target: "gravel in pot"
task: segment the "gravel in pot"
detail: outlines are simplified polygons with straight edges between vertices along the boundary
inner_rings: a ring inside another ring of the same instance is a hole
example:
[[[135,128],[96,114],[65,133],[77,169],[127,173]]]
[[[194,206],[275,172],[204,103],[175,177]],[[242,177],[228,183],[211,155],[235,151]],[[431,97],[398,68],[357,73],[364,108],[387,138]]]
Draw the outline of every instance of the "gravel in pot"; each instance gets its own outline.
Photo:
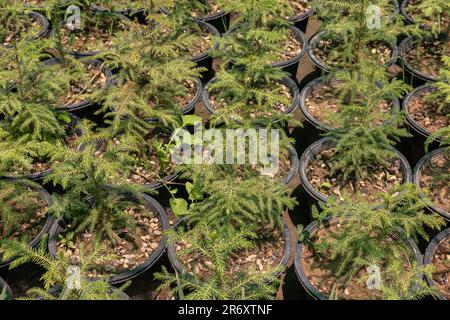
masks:
[[[87,108],[92,107],[94,102],[88,97],[95,96],[100,91],[109,89],[113,84],[113,75],[111,70],[100,60],[95,59],[93,60],[87,60],[82,62],[86,72],[90,80],[88,84],[85,83],[76,79],[72,80],[70,89],[63,98],[61,97],[60,102],[56,109],[73,113],[80,112]],[[57,59],[50,59],[43,62],[46,65],[51,67],[59,65],[62,63]]]
[[[290,78],[284,78],[279,84],[284,87],[286,97],[290,98],[292,102],[289,106],[281,105],[274,106],[274,112],[286,114],[292,114],[297,107],[299,103],[299,91],[297,86],[295,82]],[[214,97],[214,93],[211,93],[209,87],[214,81],[215,83],[215,78],[213,78],[206,85],[203,91],[203,95],[202,99],[207,111],[212,115],[220,115],[220,105],[227,102],[217,101]],[[272,113],[263,114],[265,112],[259,112],[256,110],[250,114],[250,118],[256,119],[259,117],[264,118],[271,117]],[[249,101],[249,105],[254,104],[254,102]],[[240,121],[237,118],[236,121]]]
[[[230,24],[230,13],[223,11],[217,3],[217,1],[211,0],[206,0],[205,3],[207,7],[207,13],[203,15],[200,12],[193,11],[191,17],[205,22],[210,24],[216,28],[220,32],[218,33],[222,34],[227,31]],[[161,11],[166,14],[170,14],[170,7],[161,7]]]
[[[288,0],[293,10],[294,15],[287,17],[288,20],[294,23],[295,27],[296,27],[305,33],[307,31],[309,19],[314,13],[314,9],[311,1],[307,0]]]

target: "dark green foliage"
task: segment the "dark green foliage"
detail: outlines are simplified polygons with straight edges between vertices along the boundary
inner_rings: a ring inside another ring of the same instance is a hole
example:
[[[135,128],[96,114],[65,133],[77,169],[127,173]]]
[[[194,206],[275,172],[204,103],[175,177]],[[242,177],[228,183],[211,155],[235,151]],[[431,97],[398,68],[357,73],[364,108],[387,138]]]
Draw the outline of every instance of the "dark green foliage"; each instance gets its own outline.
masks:
[[[346,200],[342,202],[332,199],[323,206],[324,212],[341,226],[330,230],[326,238],[316,241],[313,234],[313,247],[316,254],[326,257],[331,262],[330,267],[333,275],[342,283],[361,277],[360,270],[365,269],[372,265],[378,266],[381,270],[382,282],[380,295],[384,299],[406,299],[419,298],[433,292],[417,275],[419,271],[430,274],[431,268],[419,268],[415,263],[415,258],[408,245],[400,239],[412,237],[416,240],[420,236],[429,241],[425,228],[439,229],[445,225],[444,220],[437,215],[425,213],[425,208],[428,203],[420,194],[420,190],[412,183],[395,188],[387,193],[380,194],[381,207],[373,210],[373,204],[368,202],[361,196],[354,200]],[[405,261],[409,261],[410,268],[405,270]],[[398,239],[394,243],[388,239]],[[417,292],[413,290],[416,285]],[[360,281],[365,281],[364,277]]]
[[[78,267],[80,279],[76,279],[77,275],[71,274],[71,270],[72,266],[69,258],[65,256],[61,250],[53,260],[46,252],[47,241],[42,241],[40,246],[36,249],[31,248],[26,244],[15,241],[2,241],[1,243],[5,251],[5,258],[18,257],[10,264],[10,269],[29,263],[35,264],[46,270],[41,278],[43,284],[43,288],[36,287],[29,290],[27,299],[62,300],[119,300],[123,299],[123,291],[129,285],[126,284],[120,288],[111,288],[108,282],[108,278],[104,278],[93,280],[89,278],[89,272],[100,262],[106,262],[111,260],[111,256],[106,254],[106,249],[96,245],[88,254],[83,247],[80,250],[80,262]],[[53,294],[48,291],[56,287],[60,289]]]
[[[228,224],[218,228],[211,228],[206,225],[202,225],[186,233],[183,229],[169,233],[170,241],[176,242],[185,241],[193,245],[183,250],[177,254],[181,258],[190,254],[200,255],[202,260],[211,262],[208,276],[200,276],[195,273],[185,272],[181,274],[171,274],[164,267],[162,273],[155,274],[156,279],[163,281],[162,289],[174,286],[172,293],[180,299],[197,300],[244,300],[273,299],[277,289],[278,279],[275,273],[282,270],[274,269],[259,272],[253,269],[240,270],[236,272],[234,267],[230,261],[230,256],[240,250],[252,248],[254,244],[251,240],[257,235],[247,227],[237,231]]]

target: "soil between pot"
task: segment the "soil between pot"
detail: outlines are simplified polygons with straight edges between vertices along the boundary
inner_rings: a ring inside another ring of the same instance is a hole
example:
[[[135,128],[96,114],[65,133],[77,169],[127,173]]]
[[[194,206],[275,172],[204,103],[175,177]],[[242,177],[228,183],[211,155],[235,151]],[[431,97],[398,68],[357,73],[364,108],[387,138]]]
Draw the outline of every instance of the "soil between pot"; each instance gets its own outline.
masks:
[[[435,267],[435,271],[434,271],[431,279],[427,277],[427,281],[431,287],[436,288],[440,294],[437,298],[441,300],[450,300],[450,284],[449,280],[450,274],[450,228],[448,228],[443,230],[436,236],[432,239],[425,252],[424,259],[424,264],[431,264]]]
[[[450,173],[450,154],[445,152],[444,149],[438,149],[426,155],[418,164],[414,173],[414,182],[419,185],[421,189],[427,191],[427,196],[442,215],[448,219],[450,219],[450,183],[448,176]],[[447,174],[447,178],[442,177]]]
[[[301,242],[297,249],[295,260],[295,266],[296,272],[302,284],[306,289],[314,298],[322,300],[327,300],[332,290],[333,286],[337,281],[337,278],[327,266],[331,266],[332,261],[325,256],[321,257],[317,256],[309,245]],[[362,268],[349,283],[338,283],[336,286],[336,293],[339,300],[355,300],[380,299],[380,292],[377,290],[372,290],[368,289],[364,281],[359,281],[368,273]],[[422,262],[420,252],[416,245],[410,240],[401,239],[398,234],[394,237],[386,239],[389,244],[391,241],[393,246],[396,241],[400,241],[411,251],[407,254],[403,251],[404,267],[407,269],[411,267],[411,260],[415,258],[420,265]],[[321,240],[330,238],[332,233],[341,228],[340,224],[329,219],[324,221],[324,225],[318,231],[316,222],[311,223],[305,230],[312,235],[316,236]]]
[[[334,79],[318,78],[306,86],[301,93],[301,99],[300,106],[307,120],[317,127],[323,130],[330,130],[341,127],[340,125],[331,120],[333,115],[340,111],[339,102],[339,98],[337,92],[342,81]],[[377,125],[381,125],[386,119],[386,115],[392,112],[399,112],[399,103],[398,99],[392,99],[392,101],[382,100],[379,104],[377,111],[379,114],[379,118],[372,124]],[[360,97],[360,101],[363,102],[364,97]]]
[[[411,168],[406,160],[396,149],[392,148],[396,155],[393,159],[388,160],[386,167],[369,168],[370,171],[365,179],[357,181],[350,181],[343,185],[338,176],[334,177],[330,177],[332,158],[335,152],[333,145],[329,138],[324,138],[317,141],[305,150],[300,160],[300,177],[303,185],[307,191],[317,200],[325,202],[329,196],[335,195],[339,200],[343,200],[343,196],[347,193],[351,196],[358,192],[366,196],[369,201],[375,201],[375,194],[382,192],[386,192],[398,184],[403,184],[411,181]]]
[[[431,85],[426,85],[417,88],[406,97],[404,101],[404,108],[406,112],[408,122],[418,131],[423,135],[427,136],[445,127],[450,126],[450,119],[445,112],[438,112],[437,110],[439,106],[433,101],[427,101],[426,98],[436,90]]]

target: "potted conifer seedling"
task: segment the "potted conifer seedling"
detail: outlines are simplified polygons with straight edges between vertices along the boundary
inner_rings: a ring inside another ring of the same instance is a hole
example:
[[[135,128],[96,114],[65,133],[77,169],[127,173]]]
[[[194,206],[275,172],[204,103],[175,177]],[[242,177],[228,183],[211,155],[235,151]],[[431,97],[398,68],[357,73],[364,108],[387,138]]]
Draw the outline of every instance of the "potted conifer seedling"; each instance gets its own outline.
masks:
[[[14,42],[19,40],[20,36],[27,35],[31,38],[35,39],[44,37],[48,33],[49,27],[49,21],[40,13],[33,11],[25,6],[23,4],[13,0],[6,0],[1,2],[0,7],[0,44],[4,46],[9,46]]]
[[[36,246],[42,237],[47,234],[52,224],[53,220],[47,213],[52,201],[49,193],[39,185],[31,181],[23,180],[2,179],[0,182],[0,229],[1,240],[17,240],[28,244],[32,247]],[[4,249],[0,244],[0,267],[7,267],[14,260],[14,256],[8,257],[4,256]]]
[[[332,199],[324,206],[320,220],[314,222],[304,229],[300,228],[301,236],[295,259],[295,267],[298,278],[306,290],[313,298],[321,300],[354,300],[369,300],[373,299],[394,300],[420,299],[436,292],[428,286],[421,274],[430,275],[433,269],[429,266],[422,266],[422,256],[415,242],[420,237],[428,238],[424,228],[427,227],[437,229],[444,225],[443,219],[437,215],[430,215],[424,212],[425,203],[419,196],[420,191],[412,184],[397,187],[387,193],[379,194],[382,205],[374,209],[373,204],[360,195],[354,200],[347,198],[342,202]]]
[[[81,133],[75,130],[73,125],[77,118],[65,113],[57,112],[54,108],[59,98],[68,90],[69,80],[62,74],[56,79],[50,70],[42,67],[41,61],[46,59],[49,55],[43,52],[52,42],[48,40],[34,41],[28,41],[26,36],[9,48],[0,47],[0,68],[2,76],[0,80],[0,108],[1,122],[0,129],[1,142],[0,172],[2,176],[25,176],[31,179],[40,179],[49,172],[49,159],[53,144],[63,144],[76,149],[76,140]]]
[[[413,4],[406,6],[414,9],[412,10],[418,14],[414,17],[419,21],[417,25],[425,23],[426,26],[418,36],[405,38],[400,45],[400,53],[405,72],[406,79],[417,85],[423,84],[426,81],[438,81],[443,77],[440,73],[440,64],[444,56],[450,55],[449,50],[449,18],[448,14],[450,7],[447,1],[435,0],[424,0],[422,1],[414,1]],[[404,6],[410,2],[402,4]]]
[[[109,253],[114,254],[114,260],[107,263],[99,263],[96,269],[92,271],[92,277],[111,276],[110,283],[120,283],[132,278],[150,268],[160,257],[164,250],[166,238],[161,233],[169,227],[167,217],[163,208],[152,198],[142,193],[142,188],[123,179],[119,174],[128,168],[127,164],[133,160],[130,154],[130,142],[122,139],[119,144],[113,140],[108,130],[95,131],[92,124],[87,120],[82,120],[80,127],[84,134],[80,139],[81,147],[77,152],[63,147],[54,152],[53,159],[58,161],[52,166],[53,172],[44,180],[60,186],[65,190],[64,196],[57,196],[51,209],[55,216],[61,217],[60,227],[54,228],[50,234],[49,248],[52,255],[56,256],[59,252],[63,252],[75,263],[79,260],[80,248],[85,245],[87,252],[93,249],[93,244],[97,242],[109,248]],[[103,152],[98,152],[98,142],[109,141]]]

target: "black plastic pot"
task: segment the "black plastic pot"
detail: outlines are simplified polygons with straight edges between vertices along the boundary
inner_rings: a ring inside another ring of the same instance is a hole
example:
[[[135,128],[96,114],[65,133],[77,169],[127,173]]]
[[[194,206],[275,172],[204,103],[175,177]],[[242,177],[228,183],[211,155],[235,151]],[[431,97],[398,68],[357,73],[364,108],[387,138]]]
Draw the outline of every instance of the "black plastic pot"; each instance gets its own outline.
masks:
[[[43,14],[36,12],[33,11],[33,12],[28,13],[29,16],[33,19],[34,19],[40,24],[41,28],[40,32],[37,34],[36,38],[42,38],[47,36],[49,32],[50,28],[50,24],[48,20]]]
[[[331,73],[333,70],[328,66],[323,63],[316,55],[314,51],[316,48],[319,42],[325,34],[325,31],[319,31],[310,39],[308,49],[308,55],[315,67],[315,73],[317,77],[321,76],[323,72],[326,73]],[[398,60],[399,51],[397,45],[394,43],[388,43],[392,51],[391,59],[383,65],[387,68],[394,64]]]
[[[290,89],[293,100],[291,106],[283,113],[287,114],[291,114],[298,107],[299,103],[299,90],[297,85],[294,80],[288,77],[284,78],[280,81]],[[218,113],[209,102],[210,93],[209,95],[209,87],[211,83],[215,82],[216,78],[212,78],[206,85],[203,90],[203,94],[202,99],[204,105],[206,109],[209,114],[213,115]]]
[[[433,82],[441,80],[431,75],[427,74],[415,69],[405,58],[407,53],[415,47],[414,41],[418,40],[413,37],[407,37],[400,43],[399,50],[402,65],[404,70],[404,81],[416,87],[420,86],[430,81]]]
[[[327,202],[328,197],[315,189],[310,182],[307,176],[306,171],[310,162],[314,156],[323,150],[331,147],[334,144],[330,138],[322,138],[311,145],[305,150],[300,159],[299,170],[301,182],[304,188],[309,195],[312,199],[311,203],[322,202]],[[411,168],[408,162],[404,156],[396,149],[392,147],[388,147],[396,153],[396,157],[401,161],[401,166],[403,173],[403,183],[408,183],[412,181],[412,175]]]
[[[48,169],[43,171],[30,174],[22,175],[17,175],[17,176],[9,174],[0,175],[0,178],[15,179],[28,179],[34,181],[39,182],[43,180],[45,176],[49,175],[52,171],[51,169]],[[78,132],[76,133],[81,134],[83,133],[78,130],[74,128],[80,120],[80,118],[74,115],[69,113],[70,118],[71,116],[72,122],[69,126],[69,131],[72,132]]]
[[[202,72],[201,77],[205,82],[212,78],[214,74],[213,65],[213,59],[211,56],[212,51],[218,48],[218,43],[215,43],[214,46],[205,52],[189,58],[189,60],[195,62],[198,67],[203,67],[207,69],[207,71]],[[203,21],[197,20],[196,21],[201,28],[205,29],[215,37],[219,37],[220,35],[219,31],[212,25]]]
[[[0,294],[1,296],[3,292],[6,295],[5,300],[11,300],[13,299],[13,295],[11,290],[7,283],[0,277]]]
[[[285,185],[290,185],[293,180],[298,173],[298,171],[299,161],[297,152],[294,146],[294,145],[291,144],[290,155],[291,168],[288,175],[285,177],[283,181]]]
[[[296,274],[298,279],[303,287],[312,298],[316,300],[329,300],[329,297],[320,292],[316,287],[312,285],[304,271],[301,262],[302,252],[305,245],[303,242],[299,242],[297,248],[294,261],[295,269]],[[414,241],[410,238],[406,239],[401,229],[398,234],[393,234],[390,236],[398,242],[403,242],[410,250],[411,255],[415,257],[418,266],[423,265],[423,258],[418,247]],[[317,231],[317,223],[318,222],[314,221],[305,228],[305,232],[312,234]],[[333,223],[332,219],[329,217],[323,221],[323,224],[328,225]],[[414,291],[414,288],[410,289]]]
[[[421,174],[424,169],[434,157],[444,153],[446,152],[445,148],[441,148],[436,150],[435,150],[427,154],[422,158],[420,159],[415,168],[413,174],[413,181],[416,185],[420,187],[420,182]],[[450,212],[447,212],[441,208],[435,205],[433,205],[428,208],[432,211],[432,212],[437,213],[443,217],[448,221],[450,221]]]
[[[314,8],[311,7],[309,10],[301,14],[290,17],[287,19],[291,22],[294,23],[294,26],[299,29],[303,32],[305,33],[307,30],[309,19],[314,13]]]
[[[197,103],[201,100],[203,91],[203,85],[200,79],[200,78],[197,77],[195,83],[196,81],[196,93],[194,99],[185,106],[182,109],[182,114],[185,115],[190,114],[194,114],[195,112],[195,108]]]
[[[83,100],[83,101],[76,103],[57,107],[57,110],[66,111],[71,113],[81,118],[89,118],[91,119],[94,115],[94,110],[88,110],[93,104],[93,102],[88,100]],[[106,76],[106,83],[103,89],[106,90],[110,88],[114,83],[112,71],[100,60],[95,59],[93,60],[89,60],[83,61],[84,64],[91,65],[101,68],[102,73]],[[45,61],[42,63],[48,66],[56,65],[62,62],[58,59],[54,58]]]
[[[291,248],[292,241],[290,232],[287,225],[283,221],[283,228],[282,232],[284,241],[285,241],[284,248],[284,252],[282,260],[277,266],[285,268],[289,260]],[[174,242],[170,243],[170,241],[167,246],[167,251],[170,262],[173,268],[180,274],[186,273],[181,263],[178,259],[176,255],[176,248]],[[172,228],[175,229],[181,225],[186,220],[181,219],[176,221],[176,222]],[[281,270],[275,275],[279,277],[284,270]]]
[[[414,136],[410,138],[404,139],[405,150],[403,152],[407,157],[411,165],[415,165],[425,154],[424,144],[426,139],[433,133],[423,127],[414,120],[409,112],[409,105],[410,101],[416,97],[417,95],[435,90],[432,86],[428,85],[424,85],[417,88],[406,96],[402,104],[402,108],[406,115],[406,119],[411,132]],[[438,149],[438,139],[437,142],[430,144],[430,150]]]
[[[301,131],[305,133],[304,137],[311,143],[317,140],[321,137],[323,133],[337,129],[329,125],[323,123],[314,117],[308,110],[306,103],[307,98],[315,87],[323,83],[342,83],[342,80],[338,80],[333,78],[329,80],[325,77],[317,78],[306,85],[302,90],[300,94],[300,109],[303,115],[306,120],[306,124],[304,121],[304,126]],[[400,110],[400,103],[398,98],[392,98],[392,112],[397,114]],[[376,84],[380,87],[382,85]]]
[[[230,24],[230,20],[231,14],[224,11],[220,11],[215,13],[206,15],[205,16],[197,17],[195,19],[208,23],[215,27],[219,32],[221,34],[225,33],[228,29]],[[168,15],[170,14],[170,10],[166,7],[161,7],[160,9],[164,14]]]
[[[52,225],[54,220],[52,216],[47,216],[46,221],[42,229],[38,234],[29,244],[33,248],[38,246],[40,242],[44,235],[48,234],[49,231]],[[52,203],[52,199],[49,193],[45,189],[40,186],[32,186],[32,189],[40,193],[43,200],[47,203],[47,207],[50,207]],[[15,258],[10,259],[5,261],[2,260],[0,254],[0,268],[7,268],[13,262]],[[20,180],[12,179],[7,179],[14,183],[20,183]]]
[[[432,264],[434,255],[434,253],[436,249],[442,241],[449,237],[450,237],[450,228],[448,228],[443,230],[437,235],[433,238],[426,249],[424,257],[424,265]],[[437,289],[435,284],[433,279],[426,276],[426,280],[428,284],[431,288]],[[437,299],[442,300],[448,300],[437,290],[436,291],[438,292]]]
[[[404,16],[406,21],[410,24],[415,24],[415,22],[411,15],[408,14],[406,10],[407,5],[409,5],[409,0],[403,0],[400,5],[400,11],[403,16]]]
[[[157,248],[148,258],[144,263],[134,268],[120,274],[114,275],[109,280],[110,284],[113,285],[123,283],[136,277],[150,268],[160,259],[166,248],[167,237],[163,236],[162,240]],[[158,216],[162,226],[163,231],[169,230],[169,221],[166,213],[164,209],[157,200],[143,193],[141,196],[146,207],[152,209]],[[59,234],[65,229],[65,222],[61,219],[55,220],[49,232],[49,239],[48,248],[51,256],[57,256],[57,245],[59,238]],[[137,199],[132,196],[130,196],[130,200]]]

